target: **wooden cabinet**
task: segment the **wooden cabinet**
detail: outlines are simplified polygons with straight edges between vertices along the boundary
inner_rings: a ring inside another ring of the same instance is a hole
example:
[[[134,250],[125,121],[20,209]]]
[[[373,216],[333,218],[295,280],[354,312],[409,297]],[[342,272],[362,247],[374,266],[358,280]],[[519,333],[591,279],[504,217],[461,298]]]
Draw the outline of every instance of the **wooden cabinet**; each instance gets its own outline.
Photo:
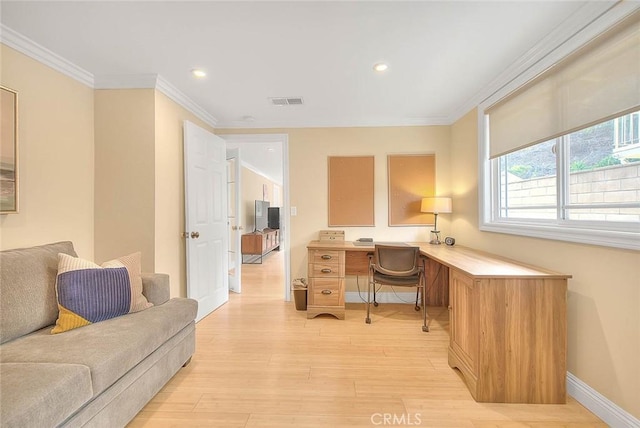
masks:
[[[330,314],[340,319],[344,319],[345,315],[344,289],[345,285],[345,250],[308,249],[308,277],[307,318],[313,318],[320,314]]]
[[[280,231],[277,229],[266,229],[262,232],[256,232],[244,234],[241,237],[241,251],[243,263],[254,263],[258,261],[262,264],[262,257],[272,251],[278,249],[279,251],[280,241]]]
[[[456,269],[450,269],[450,332],[449,365],[460,370],[474,399],[481,402],[557,404],[566,402],[566,302],[567,278],[540,277],[536,278],[513,277],[509,278],[488,278],[474,277]]]
[[[450,275],[450,292],[451,308],[450,317],[450,347],[455,353],[456,357],[460,360],[459,364],[465,366],[459,370],[468,373],[467,382],[474,385],[477,381],[477,364],[478,346],[480,335],[478,327],[476,312],[478,308],[476,304],[476,300],[473,279],[453,269]]]

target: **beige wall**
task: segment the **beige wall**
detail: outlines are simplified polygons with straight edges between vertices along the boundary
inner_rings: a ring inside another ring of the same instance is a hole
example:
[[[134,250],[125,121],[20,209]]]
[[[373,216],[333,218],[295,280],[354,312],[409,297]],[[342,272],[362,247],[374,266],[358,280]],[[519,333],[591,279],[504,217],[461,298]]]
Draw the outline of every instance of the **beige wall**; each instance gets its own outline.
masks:
[[[213,129],[195,116],[160,92],[155,91],[155,223],[154,229],[155,245],[155,271],[170,274],[171,297],[186,297],[186,253],[185,242],[181,235],[185,228],[184,189],[183,121],[188,120],[213,133]]]
[[[478,227],[478,178],[477,111],[473,110],[453,125],[451,130],[452,182],[454,211],[452,229],[457,243],[572,275],[569,281],[568,304],[568,371],[636,417],[640,417],[640,365],[638,361],[640,354],[640,254],[633,251],[492,233],[480,231]]]
[[[273,200],[273,194],[274,188],[277,184],[263,176],[245,167],[241,167],[241,204],[242,216],[240,224],[243,228],[243,233],[253,232],[255,225],[255,200],[263,200],[263,185],[267,185],[269,194],[268,197],[271,206],[279,206]]]
[[[250,134],[272,133],[289,134],[289,186],[291,207],[297,207],[297,216],[291,218],[291,278],[306,277],[307,263],[306,246],[309,241],[318,238],[318,231],[328,228],[327,157],[334,155],[375,155],[375,227],[344,227],[346,239],[353,240],[362,237],[371,237],[380,240],[427,240],[429,227],[388,227],[388,220],[386,155],[390,154],[407,153],[436,153],[436,174],[437,192],[442,195],[450,194],[450,152],[449,147],[450,127],[446,126],[422,127],[346,128],[310,128],[255,130],[233,130],[217,129],[216,134],[229,134],[233,133]],[[446,234],[449,230],[449,218],[444,214],[439,220],[439,228]],[[349,279],[346,290],[355,290],[355,280]]]
[[[171,297],[186,296],[186,255],[185,243],[181,235],[185,228],[184,201],[183,121],[188,120],[212,132],[212,128],[160,92],[154,89],[97,90],[95,95],[96,139],[96,260],[102,261],[135,251],[142,251],[142,271],[167,273],[170,277]]]
[[[155,142],[154,115],[154,89],[149,89],[95,90],[95,256],[98,263],[137,251],[142,252],[142,268],[146,273],[155,271],[154,223],[155,179],[154,146]]]
[[[94,140],[93,89],[86,86],[4,45],[0,45],[1,71],[1,84],[17,91],[19,95],[18,130],[19,147],[20,213],[0,215],[0,248],[5,249],[36,245],[64,240],[72,241],[77,252],[82,257],[90,259],[94,257]]]

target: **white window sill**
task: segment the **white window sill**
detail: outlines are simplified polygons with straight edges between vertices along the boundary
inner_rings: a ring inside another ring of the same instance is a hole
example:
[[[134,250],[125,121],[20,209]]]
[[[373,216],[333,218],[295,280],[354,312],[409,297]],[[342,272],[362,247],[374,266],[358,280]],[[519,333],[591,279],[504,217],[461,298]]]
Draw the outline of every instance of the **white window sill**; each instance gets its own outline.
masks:
[[[480,230],[484,231],[510,234],[538,238],[610,247],[634,250],[640,250],[640,226],[638,231],[609,231],[585,228],[578,225],[538,224],[511,222],[512,221],[495,222],[485,223],[480,225]]]

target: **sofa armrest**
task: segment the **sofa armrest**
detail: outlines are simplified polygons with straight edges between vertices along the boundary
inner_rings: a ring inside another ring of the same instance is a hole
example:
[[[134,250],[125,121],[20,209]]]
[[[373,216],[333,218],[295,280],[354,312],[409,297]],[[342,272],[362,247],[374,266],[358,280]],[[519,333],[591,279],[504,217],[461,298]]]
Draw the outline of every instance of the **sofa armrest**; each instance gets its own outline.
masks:
[[[152,273],[142,273],[141,275],[143,286],[143,293],[149,302],[157,306],[167,302],[170,298],[170,291],[169,276],[168,274]]]

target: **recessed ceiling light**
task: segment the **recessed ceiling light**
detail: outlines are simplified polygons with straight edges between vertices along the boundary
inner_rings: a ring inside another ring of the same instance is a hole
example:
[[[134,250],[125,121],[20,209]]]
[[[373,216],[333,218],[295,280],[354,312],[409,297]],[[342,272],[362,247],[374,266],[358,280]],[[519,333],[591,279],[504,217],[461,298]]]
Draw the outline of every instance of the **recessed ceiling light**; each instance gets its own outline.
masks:
[[[206,77],[207,73],[204,70],[200,69],[192,69],[191,71],[194,76],[200,78]]]
[[[380,72],[386,71],[388,68],[388,64],[384,63],[376,63],[373,68],[375,71]]]

